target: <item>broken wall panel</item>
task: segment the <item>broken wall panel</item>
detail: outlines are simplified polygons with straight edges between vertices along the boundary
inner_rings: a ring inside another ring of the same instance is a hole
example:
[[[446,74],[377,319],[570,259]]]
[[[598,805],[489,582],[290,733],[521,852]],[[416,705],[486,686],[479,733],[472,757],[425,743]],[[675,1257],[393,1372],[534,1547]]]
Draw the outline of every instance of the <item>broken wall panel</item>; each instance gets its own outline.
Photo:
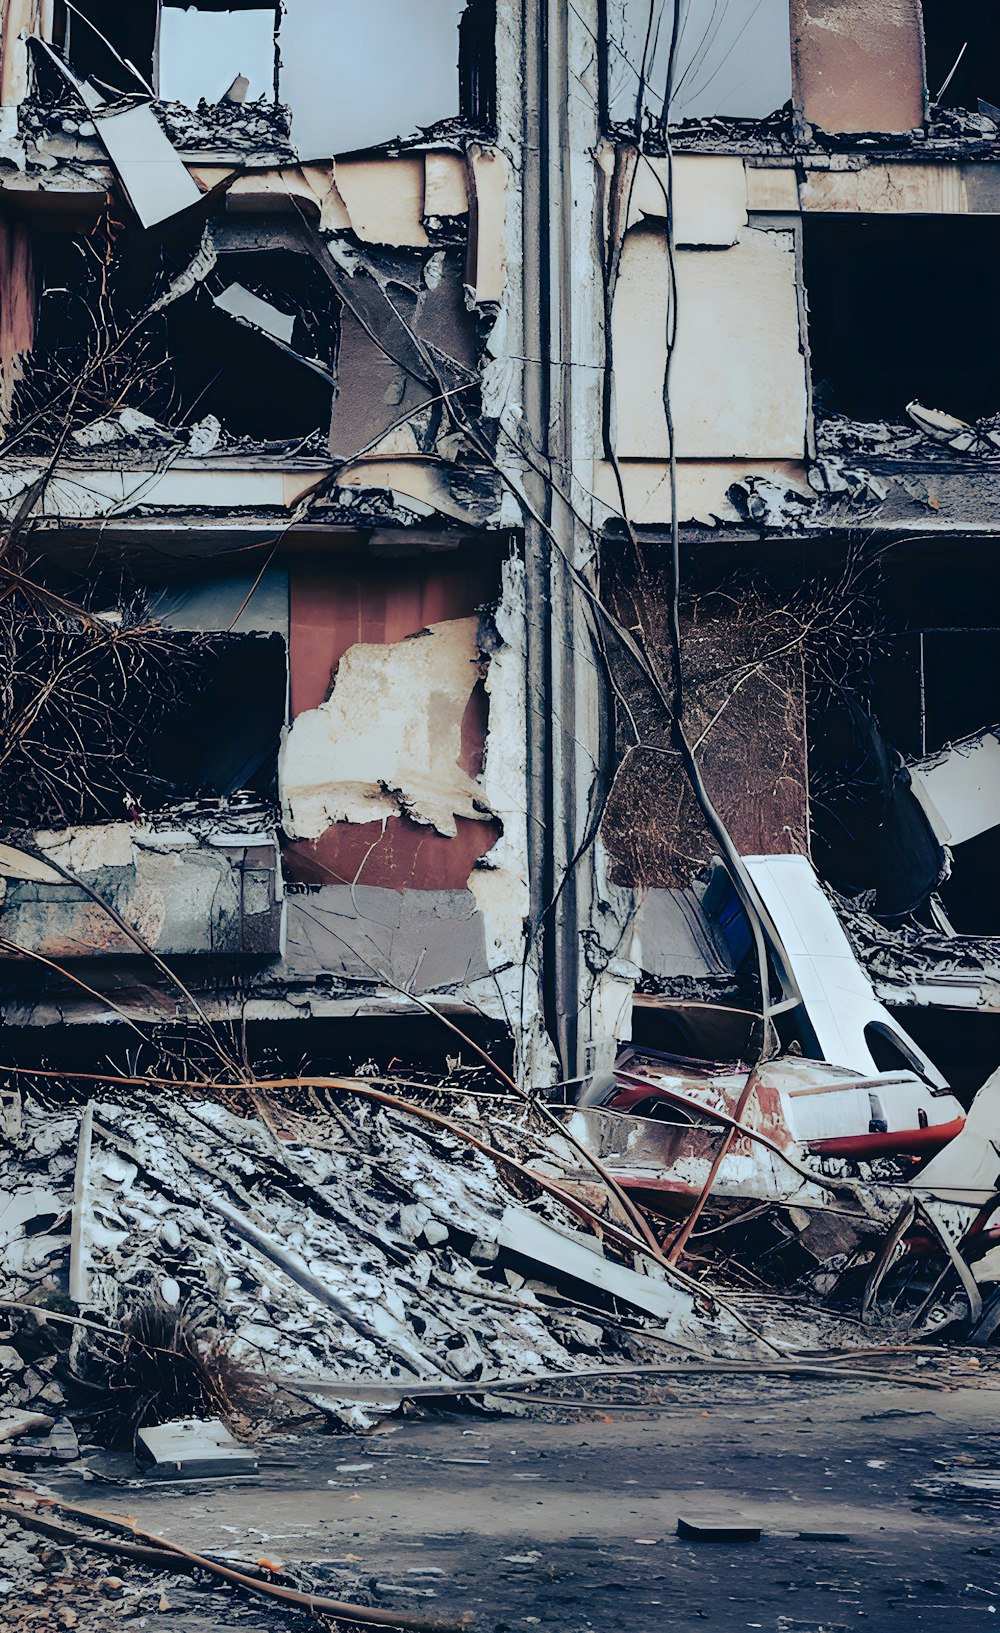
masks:
[[[748,172],[742,156],[677,154],[672,160],[641,153],[628,186],[626,226],[631,227],[646,221],[666,220],[669,200],[676,248],[729,248],[736,244],[743,229],[748,226],[748,178],[760,173]],[[611,185],[620,149],[606,143],[598,158]]]
[[[987,831],[1000,823],[1000,736],[994,729],[950,745],[948,749],[907,765],[911,786],[939,840],[950,846],[958,845]]]
[[[334,281],[343,298],[336,362],[336,382],[329,445],[335,458],[349,459],[366,450],[396,453],[434,453],[438,436],[453,429],[440,401],[442,390],[468,385],[463,401],[466,412],[476,405],[477,322],[467,309],[465,293],[465,259],[462,251],[441,249],[424,258],[381,252],[376,277],[359,270],[349,281],[340,276]],[[396,431],[392,445],[383,445],[381,439]]]
[[[95,119],[98,133],[140,222],[146,228],[164,221],[197,203],[202,197],[200,190],[159,125],[149,104],[135,104],[122,110],[105,112]]]
[[[732,248],[709,251],[681,250],[676,253],[678,328],[669,379],[678,457],[685,459],[802,457],[806,439],[806,382],[800,336],[794,236],[789,232],[746,229]],[[632,228],[626,237],[612,311],[618,455],[625,459],[666,459],[668,444],[662,397],[666,361],[667,307],[670,278],[665,230],[652,225]]]
[[[463,889],[431,888],[424,873],[421,887],[389,889],[362,884],[325,884],[302,895],[293,888],[288,903],[288,926],[285,963],[291,975],[309,979],[338,975],[349,980],[371,982],[377,972],[417,994],[480,980],[489,973],[483,918],[471,893]]]
[[[274,956],[281,946],[282,894],[279,856],[275,835],[263,832],[249,840],[219,832],[205,845],[178,826],[171,832],[113,823],[60,835],[36,835],[43,851],[84,882],[76,885],[52,869],[50,879],[18,878],[10,874],[0,884],[0,933],[17,948],[57,961],[109,955],[135,957],[141,948],[89,892],[108,903],[142,938],[163,955]],[[9,959],[18,955],[8,948],[0,956]]]
[[[830,134],[910,131],[922,124],[925,109],[922,15],[919,0],[790,0],[793,104],[807,122]]]

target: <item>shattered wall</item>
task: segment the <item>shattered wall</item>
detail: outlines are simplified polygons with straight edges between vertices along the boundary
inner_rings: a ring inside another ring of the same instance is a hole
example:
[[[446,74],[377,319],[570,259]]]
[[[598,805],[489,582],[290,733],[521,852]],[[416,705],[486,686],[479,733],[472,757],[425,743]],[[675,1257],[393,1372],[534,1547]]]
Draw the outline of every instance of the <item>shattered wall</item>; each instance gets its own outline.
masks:
[[[247,725],[271,717],[257,674],[210,682],[189,667],[149,666],[148,736],[162,713],[167,744],[140,767],[139,736],[118,745],[119,786],[64,812],[98,857],[117,837],[130,853],[90,869],[84,881],[109,909],[64,878],[10,878],[2,917],[19,994],[25,993],[24,957],[141,959],[123,924],[141,930],[158,955],[223,959],[250,953],[269,967],[253,978],[264,1013],[295,990],[319,1004],[382,983],[476,993],[475,1003],[505,1019],[515,1005],[526,887],[521,588],[515,570],[481,532],[500,520],[494,426],[481,401],[481,372],[505,281],[507,157],[489,141],[495,102],[489,6],[442,5],[411,42],[392,37],[401,94],[385,96],[386,17],[367,12],[352,63],[336,48],[348,88],[332,100],[312,84],[318,35],[337,36],[338,18],[302,3],[280,17],[278,81],[264,83],[264,62],[278,13],[257,6],[221,45],[212,13],[165,8],[159,39],[139,37],[155,6],[126,20],[83,8],[109,35],[105,46],[63,10],[5,21],[35,30],[8,76],[12,156],[2,251],[11,272],[0,337],[8,436],[0,456],[0,494],[15,562],[25,564],[22,536],[50,525],[26,595],[42,652],[55,640],[88,669],[106,647],[112,675],[138,616],[155,653],[238,652],[249,638],[281,642],[284,739],[279,767],[253,780]],[[231,858],[242,837],[251,860],[279,819],[288,901],[272,878],[267,934],[252,923],[248,866]],[[37,850],[44,821],[61,812],[39,804],[27,779],[10,836]],[[200,726],[169,693],[182,671],[200,691]],[[101,683],[85,694],[97,724],[110,698]],[[437,137],[416,131],[431,115],[453,123]],[[131,977],[95,974],[95,994]],[[494,733],[494,698],[512,745]],[[53,729],[46,717],[30,743],[47,743]],[[415,50],[435,71],[414,76]],[[126,664],[130,699],[143,695]]]
[[[828,794],[810,664],[833,626],[804,588],[808,549],[871,531],[990,528],[991,404],[948,394],[949,366],[977,332],[995,349],[984,291],[997,209],[987,125],[951,124],[927,104],[917,6],[733,5],[705,32],[692,5],[665,153],[663,30],[654,49],[642,143],[632,126],[637,8],[608,7],[618,71],[603,76],[588,21],[574,15],[556,44],[566,84],[579,87],[546,134],[526,73],[539,42],[514,4],[434,5],[411,49],[382,8],[293,4],[280,18],[254,7],[239,65],[227,51],[183,85],[177,39],[207,19],[169,6],[159,52],[128,37],[149,87],[103,78],[56,14],[8,5],[5,54],[2,262],[12,291],[0,314],[0,507],[21,569],[32,559],[65,650],[103,647],[95,614],[128,633],[134,596],[166,639],[274,638],[281,657],[263,698],[231,655],[203,698],[208,748],[187,780],[177,770],[193,716],[178,708],[168,753],[133,776],[66,822],[145,821],[176,802],[256,801],[262,831],[281,832],[291,950],[260,1002],[294,989],[317,1005],[379,978],[467,999],[538,1037],[539,1006],[580,1016],[607,1055],[630,1027],[632,887],[684,885],[717,848],[674,750],[672,711],[615,651],[616,623],[637,638],[672,687],[670,524],[680,531],[686,725],[710,792],[739,852],[807,853]],[[520,979],[526,940],[561,948],[573,996],[556,1001]],[[934,241],[944,343],[925,366],[918,311]],[[943,300],[958,215],[967,223],[966,302]],[[774,599],[768,571],[790,538],[805,544]],[[889,343],[900,368],[883,397],[852,397],[854,381],[887,379]],[[333,60],[345,94],[319,98],[310,76]],[[250,741],[237,716],[242,686],[249,715],[268,722],[268,745]],[[57,818],[26,807],[6,814],[30,835]],[[864,673],[854,689],[870,713],[877,682]],[[265,80],[278,21],[278,82]],[[701,546],[719,551],[700,577]]]

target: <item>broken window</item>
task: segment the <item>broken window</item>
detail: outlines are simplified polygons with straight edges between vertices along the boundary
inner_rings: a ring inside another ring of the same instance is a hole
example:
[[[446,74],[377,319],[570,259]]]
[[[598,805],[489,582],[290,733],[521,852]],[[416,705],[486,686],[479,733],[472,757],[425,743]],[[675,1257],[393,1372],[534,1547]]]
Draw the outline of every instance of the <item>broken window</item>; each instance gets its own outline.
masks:
[[[310,258],[285,250],[222,254],[214,271],[188,298],[171,306],[165,320],[172,381],[177,393],[173,410],[185,424],[213,414],[230,435],[250,437],[260,441],[306,438],[318,431],[325,446],[328,435],[333,384],[332,365],[337,306],[329,282]]]
[[[832,413],[859,421],[904,420],[910,403],[972,422],[1000,410],[1000,311],[994,295],[1000,227],[994,218],[959,216],[841,216],[808,214],[803,217],[804,273],[809,309],[809,339],[817,416]]]
[[[78,0],[57,0],[52,40],[81,80],[91,80],[106,97],[146,90],[185,109],[218,112],[213,124],[231,140],[241,135],[235,109],[245,104],[271,107],[271,124],[257,132],[261,140],[288,134],[274,122],[284,108],[292,114],[292,139],[299,156],[308,159],[361,150],[457,118],[491,129],[496,117],[495,0],[321,0],[219,0]],[[168,128],[181,145],[204,145],[212,133],[168,117]]]
[[[996,115],[1000,99],[1000,8],[983,0],[923,0],[927,93],[933,103]]]
[[[155,89],[158,0],[93,0],[58,0],[54,17],[53,38],[79,79],[93,81],[104,94],[134,93],[143,86]]]
[[[279,735],[284,721],[286,682],[285,643],[279,635],[192,634],[164,630],[148,617],[140,600],[134,597],[108,611],[96,611],[90,624],[51,609],[43,600],[26,594],[10,602],[1,635],[11,679],[6,700],[9,735],[0,771],[0,821],[16,828],[119,821],[167,806],[178,799],[248,790],[267,800],[274,798]],[[86,598],[96,610],[102,603],[96,583]]]
[[[289,250],[221,251],[184,224],[158,240],[105,219],[89,235],[77,237],[54,231],[38,233],[35,248],[41,291],[36,341],[14,400],[19,416],[30,424],[31,441],[19,445],[43,451],[60,435],[64,397],[51,392],[52,378],[83,381],[73,398],[72,443],[80,455],[99,448],[117,458],[135,453],[175,457],[184,443],[200,454],[211,451],[196,429],[203,426],[213,447],[220,437],[249,437],[259,442],[301,441],[315,432],[325,449],[329,431],[337,303],[330,284],[311,258]],[[94,347],[108,360],[94,368]]]
[[[721,5],[709,0],[679,0],[670,115],[670,123],[711,116],[759,120],[785,104],[791,95],[791,73],[788,0],[729,0]],[[669,0],[612,0],[608,7],[608,95],[610,116],[613,122],[633,121],[642,77],[646,80],[644,103],[653,118],[662,117],[669,68],[675,7]]]
[[[459,114],[464,121],[488,131],[494,131],[497,115],[497,83],[495,53],[496,21],[496,0],[469,0],[459,22]]]
[[[399,135],[416,134],[420,129],[459,113],[457,60],[459,23],[464,7],[459,0],[363,0],[288,0],[281,28],[281,99],[292,108],[292,138],[300,157],[308,159],[367,148]]]
[[[809,708],[809,780],[814,860],[826,879],[845,895],[871,891],[867,909],[886,924],[920,924],[941,934],[994,935],[1000,933],[1000,830],[990,823],[1000,804],[993,793],[1000,756],[991,725],[1000,720],[1000,603],[990,549],[976,542],[954,541],[946,564],[935,540],[909,542],[884,561],[879,596],[881,630],[861,668],[842,690],[815,689]]]
[[[255,5],[187,4],[166,0],[160,18],[158,96],[194,107],[202,100],[213,105],[225,98],[237,103],[275,97],[277,12],[270,0]]]
[[[190,693],[173,709],[150,744],[143,785],[150,810],[183,797],[206,796],[228,797],[239,791],[248,791],[270,801],[276,794],[278,741],[285,717],[286,671],[285,644],[278,635],[236,635],[208,638],[210,656],[195,692]],[[173,637],[183,645],[184,636]]]

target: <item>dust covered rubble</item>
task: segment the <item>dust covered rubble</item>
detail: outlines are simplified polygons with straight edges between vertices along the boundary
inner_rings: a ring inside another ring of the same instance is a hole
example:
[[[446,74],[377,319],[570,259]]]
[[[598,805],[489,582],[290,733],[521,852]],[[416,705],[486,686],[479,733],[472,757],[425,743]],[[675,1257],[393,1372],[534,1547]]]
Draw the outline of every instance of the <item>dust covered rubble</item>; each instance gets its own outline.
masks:
[[[353,1097],[327,1114],[285,1118],[280,1137],[267,1121],[241,1116],[216,1102],[140,1090],[95,1101],[85,1220],[78,1229],[76,1253],[86,1252],[87,1299],[76,1309],[115,1326],[149,1300],[184,1311],[222,1342],[234,1361],[279,1383],[293,1378],[304,1393],[323,1381],[323,1408],[356,1427],[360,1415],[331,1396],[330,1383],[371,1380],[463,1386],[606,1363],[663,1358],[663,1335],[696,1352],[733,1353],[753,1342],[709,1300],[678,1288],[677,1321],[575,1307],[526,1275],[504,1270],[496,1239],[506,1207],[524,1203],[530,1180],[514,1189],[494,1161],[448,1131]],[[70,1284],[73,1201],[82,1110],[26,1101],[0,1193],[0,1300],[60,1306]],[[530,1206],[566,1230],[570,1218],[556,1201],[544,1195]],[[557,1143],[533,1141],[540,1170],[559,1171]],[[468,1127],[479,1123],[471,1098],[451,1110]],[[14,1382],[7,1405],[26,1406],[32,1393]],[[532,1141],[522,1133],[520,1157],[530,1163]],[[516,1125],[507,1119],[504,1140],[517,1141]],[[644,1345],[643,1328],[658,1341]]]

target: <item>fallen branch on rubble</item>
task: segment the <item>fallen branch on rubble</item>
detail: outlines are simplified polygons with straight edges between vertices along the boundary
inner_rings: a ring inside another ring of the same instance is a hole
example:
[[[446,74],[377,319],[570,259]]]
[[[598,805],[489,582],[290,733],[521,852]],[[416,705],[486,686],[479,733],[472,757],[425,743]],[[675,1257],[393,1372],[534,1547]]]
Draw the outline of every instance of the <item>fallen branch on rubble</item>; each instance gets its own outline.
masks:
[[[141,1563],[184,1574],[198,1568],[242,1589],[323,1616],[355,1624],[407,1629],[409,1633],[461,1633],[469,1621],[453,1622],[337,1600],[288,1588],[240,1571],[139,1528],[132,1520],[51,1499],[22,1484],[16,1487],[13,1494],[36,1505],[80,1519],[84,1524],[117,1533],[115,1540],[96,1537],[87,1532],[57,1525],[15,1502],[0,1505],[0,1513],[29,1528],[51,1536],[60,1531],[62,1540],[82,1548],[121,1555]],[[142,1540],[139,1546],[120,1539],[122,1531]]]

